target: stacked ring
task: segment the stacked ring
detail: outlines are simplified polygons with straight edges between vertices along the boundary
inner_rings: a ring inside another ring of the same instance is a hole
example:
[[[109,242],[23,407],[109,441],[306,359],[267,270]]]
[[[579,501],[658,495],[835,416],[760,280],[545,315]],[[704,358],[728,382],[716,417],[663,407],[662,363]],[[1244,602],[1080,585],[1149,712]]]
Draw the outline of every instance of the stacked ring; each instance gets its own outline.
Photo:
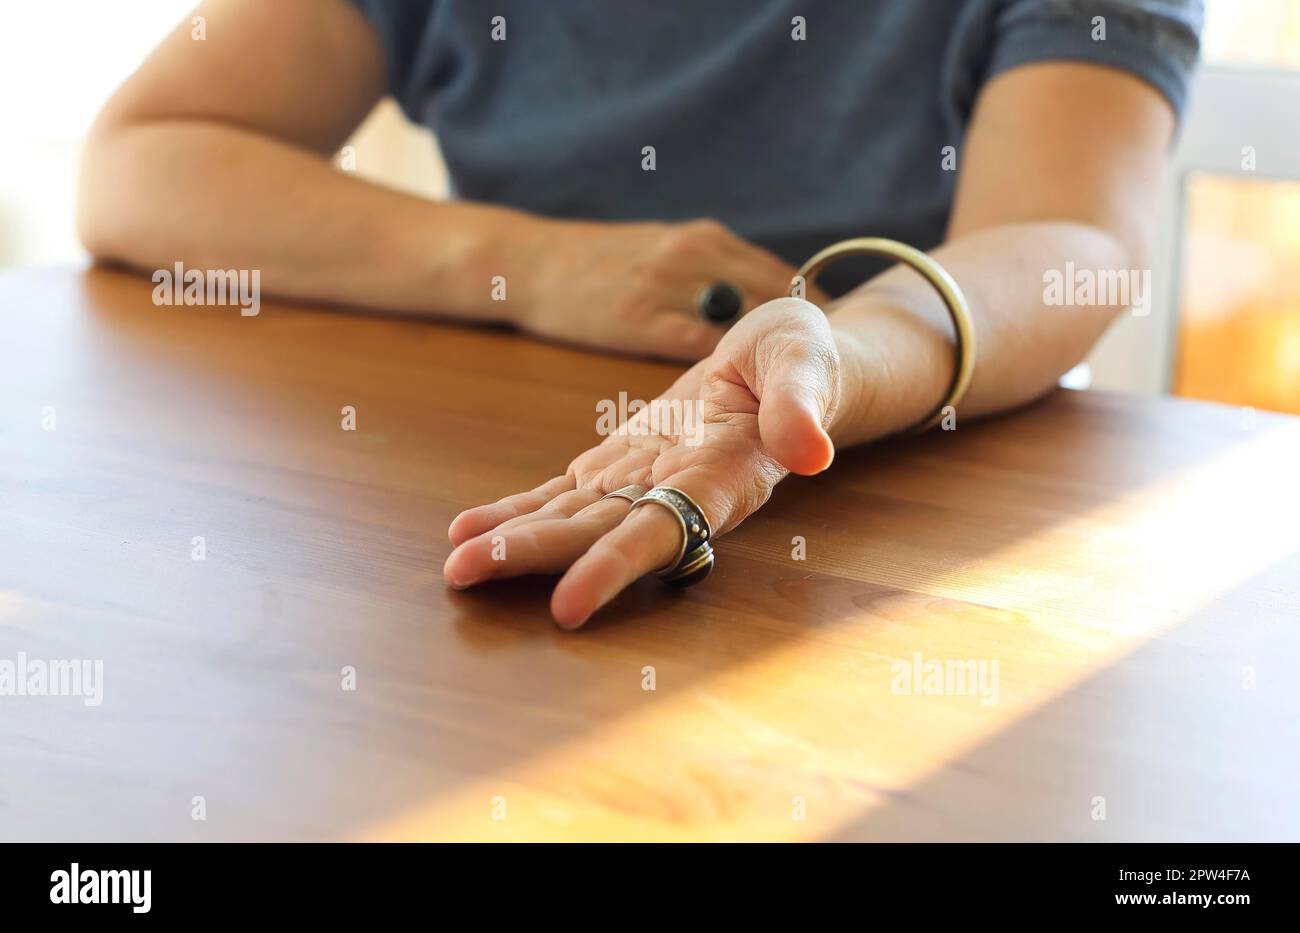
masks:
[[[632,509],[647,504],[656,504],[668,509],[677,520],[683,532],[682,544],[675,558],[654,573],[666,582],[681,587],[689,586],[702,580],[710,573],[714,563],[712,549],[709,542],[711,529],[702,509],[685,493],[673,487],[658,486],[649,490],[633,502]]]
[[[634,503],[647,492],[647,488],[643,486],[632,484],[610,492],[601,497],[601,501],[612,498],[622,498]]]
[[[660,578],[672,586],[684,588],[699,582],[709,575],[714,565],[714,556],[711,546],[707,543],[703,543],[699,547],[685,555],[682,561],[671,570],[658,573]]]

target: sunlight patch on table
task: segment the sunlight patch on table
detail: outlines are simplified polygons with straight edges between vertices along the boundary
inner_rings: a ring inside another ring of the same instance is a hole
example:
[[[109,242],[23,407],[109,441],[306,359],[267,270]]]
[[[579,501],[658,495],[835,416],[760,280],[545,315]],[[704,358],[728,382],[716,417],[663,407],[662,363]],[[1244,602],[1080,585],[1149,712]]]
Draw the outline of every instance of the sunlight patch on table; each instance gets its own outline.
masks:
[[[965,568],[927,581],[925,594],[902,594],[881,614],[876,606],[817,629],[817,638],[803,638],[675,693],[668,684],[647,695],[644,708],[528,759],[504,774],[475,779],[457,791],[361,834],[378,839],[647,839],[789,840],[821,838],[880,804],[915,805],[908,788],[1295,551],[1300,512],[1295,470],[1300,462],[1300,426],[1287,426],[1237,445],[1213,460],[1032,535]],[[996,700],[970,690],[952,693],[903,672],[954,661],[997,665]],[[1081,580],[1078,567],[1099,568]]]

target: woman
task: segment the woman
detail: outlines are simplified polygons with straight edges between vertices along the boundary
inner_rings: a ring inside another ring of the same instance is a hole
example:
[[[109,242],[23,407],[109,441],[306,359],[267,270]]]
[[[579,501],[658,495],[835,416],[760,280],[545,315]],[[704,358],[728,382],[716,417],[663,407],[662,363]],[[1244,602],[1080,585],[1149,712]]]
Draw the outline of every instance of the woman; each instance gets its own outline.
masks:
[[[564,476],[456,517],[445,575],[454,587],[521,573],[564,572],[551,605],[560,624],[575,628],[638,576],[660,569],[693,580],[708,569],[707,538],[733,527],[762,505],[786,473],[813,474],[829,467],[835,448],[934,423],[936,414],[969,419],[1025,403],[1051,388],[1123,309],[1121,300],[1052,301],[1043,282],[1067,264],[1107,274],[1146,269],[1157,183],[1198,50],[1199,0],[882,0],[869,4],[776,0],[582,2],[341,0],[209,0],[154,52],[105,107],[87,143],[79,217],[82,239],[95,255],[143,267],[258,268],[269,289],[292,297],[475,320],[506,321],[529,333],[599,348],[696,362],[663,399],[701,404],[701,435],[617,433],[577,458]],[[383,189],[331,168],[329,158],[385,92],[438,134],[458,199],[438,204]],[[929,251],[911,265],[830,268],[803,300],[786,296],[799,263],[833,241],[871,234]],[[727,330],[698,312],[700,294],[738,295],[749,312]],[[679,491],[652,495],[641,509],[631,503],[652,486]],[[960,289],[959,309],[941,288],[947,280]],[[961,341],[949,317],[970,328]]]

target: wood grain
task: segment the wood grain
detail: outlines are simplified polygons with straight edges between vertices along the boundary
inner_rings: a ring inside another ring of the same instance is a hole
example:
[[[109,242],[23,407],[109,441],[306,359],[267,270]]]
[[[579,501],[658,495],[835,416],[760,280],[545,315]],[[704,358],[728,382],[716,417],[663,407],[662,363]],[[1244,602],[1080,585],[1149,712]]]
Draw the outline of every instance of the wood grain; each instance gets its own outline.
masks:
[[[549,579],[504,582],[461,594],[441,582],[448,521],[461,509],[543,481],[592,441],[598,398],[648,398],[672,380],[671,367],[585,354],[492,331],[267,303],[256,318],[229,308],[155,308],[148,281],[112,271],[51,270],[0,275],[0,657],[103,659],[103,705],[88,708],[80,697],[0,696],[0,840],[351,839],[1299,839],[1300,670],[1300,419],[1186,402],[1063,392],[1012,416],[846,453],[826,476],[784,482],[765,510],[718,543],[718,568],[707,584],[681,594],[642,580],[584,630],[565,634],[548,621]],[[908,694],[901,676],[913,663],[971,662],[997,690]],[[356,406],[357,431],[340,429],[344,405]],[[356,690],[343,690],[343,668],[356,668]],[[806,541],[806,560],[791,559],[794,538]],[[196,535],[206,542],[206,560],[191,559]]]

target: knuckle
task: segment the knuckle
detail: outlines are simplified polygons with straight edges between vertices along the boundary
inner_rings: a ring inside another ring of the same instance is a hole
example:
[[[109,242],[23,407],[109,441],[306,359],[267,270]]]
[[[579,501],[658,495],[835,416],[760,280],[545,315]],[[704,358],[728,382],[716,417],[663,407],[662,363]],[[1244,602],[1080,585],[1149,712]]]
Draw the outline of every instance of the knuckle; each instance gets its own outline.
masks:
[[[590,486],[592,477],[598,475],[603,466],[600,455],[600,444],[582,453],[572,461],[566,474],[574,480],[572,488],[581,489]]]
[[[719,221],[713,218],[701,218],[684,224],[682,229],[689,234],[702,240],[711,241],[729,237],[730,233],[727,227]]]
[[[598,467],[586,466],[588,467],[579,467],[575,472],[578,490],[583,490],[598,489],[600,486],[600,478],[603,471]]]
[[[674,230],[664,235],[652,255],[653,267],[656,274],[663,268],[677,265],[694,254],[697,250],[697,243],[682,230]]]
[[[832,341],[818,341],[808,345],[805,350],[808,362],[821,371],[833,377],[838,374],[840,367],[840,360],[837,348]]]
[[[687,258],[697,256],[727,238],[729,234],[723,225],[713,220],[697,220],[673,226],[661,238],[657,254],[661,260],[675,262]]]

